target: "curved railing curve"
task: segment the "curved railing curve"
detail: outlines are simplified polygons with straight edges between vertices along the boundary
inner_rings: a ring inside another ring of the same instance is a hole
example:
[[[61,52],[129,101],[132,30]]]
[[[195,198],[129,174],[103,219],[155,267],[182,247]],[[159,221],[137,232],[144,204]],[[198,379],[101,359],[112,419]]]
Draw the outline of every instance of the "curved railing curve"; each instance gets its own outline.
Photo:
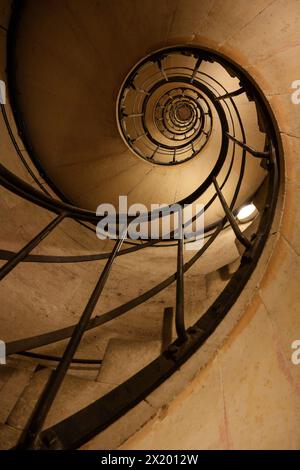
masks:
[[[111,252],[71,256],[35,255],[31,252],[67,218],[91,224],[88,229],[96,225],[102,218],[95,213],[54,197],[34,176],[34,168],[22,160],[27,170],[38,185],[39,189],[24,181],[0,164],[0,183],[5,189],[26,200],[55,214],[49,224],[16,253],[6,250],[0,250],[0,258],[7,261],[0,267],[0,281],[10,274],[20,262],[57,263],[71,263],[106,260],[80,318],[77,324],[35,336],[7,342],[7,354],[36,354],[28,351],[68,338],[68,342],[62,357],[56,358],[58,364],[48,380],[26,428],[21,437],[17,448],[72,449],[78,447],[104,429],[158,386],[198,349],[220,324],[238,297],[254,269],[268,237],[276,206],[279,184],[280,160],[281,147],[275,119],[259,87],[240,66],[221,54],[203,47],[179,45],[160,50],[141,60],[125,79],[118,98],[117,113],[120,129],[128,146],[142,158],[154,161],[159,158],[168,158],[164,162],[157,160],[157,164],[179,164],[191,158],[197,158],[197,139],[201,140],[199,153],[211,136],[212,106],[221,123],[222,137],[219,151],[212,171],[196,190],[178,202],[181,207],[185,204],[193,204],[209,188],[213,188],[214,194],[204,206],[204,212],[218,199],[224,211],[222,218],[205,229],[203,246],[194,254],[188,262],[184,262],[184,245],[190,241],[182,236],[175,240],[173,229],[166,238],[153,241],[149,239],[128,248],[121,249],[126,240],[126,231],[122,225],[118,225],[118,235]],[[164,290],[176,282],[176,306],[175,319],[177,338],[159,357],[123,384],[87,407],[48,429],[43,430],[43,424],[82,339],[85,332],[93,328],[97,328],[125,314]],[[232,229],[241,246],[242,253],[239,267],[218,297],[192,327],[187,328],[185,324],[184,293],[184,275],[201,257],[217,238],[225,227]],[[93,315],[116,258],[149,247],[167,247],[166,240],[177,247],[177,270],[167,278],[131,300],[101,315]],[[266,194],[255,233],[249,239],[242,231],[237,220],[237,201],[245,175],[247,158],[259,158],[266,173],[265,182]],[[255,149],[247,144],[245,128],[235,99],[244,94],[247,99],[255,102],[265,134],[265,144],[263,149]],[[200,71],[201,61],[216,62],[239,80],[239,88],[230,92],[212,76]],[[164,92],[154,111],[155,135],[163,134],[167,142],[158,149],[156,137],[150,136],[144,118],[150,94],[161,87]],[[136,120],[136,129],[143,129],[150,153],[141,155],[139,148],[133,145],[137,138],[126,134],[131,125],[126,123],[127,119]],[[146,97],[135,114],[129,112],[126,106],[126,95],[129,89]],[[168,64],[168,56],[173,55],[191,58],[193,66],[185,68],[181,75]],[[234,164],[238,165],[239,169],[233,193],[229,203],[224,196],[223,189],[228,182]],[[138,88],[135,81],[150,61],[154,66],[153,76],[147,78],[149,84],[140,80]],[[2,115],[17,155],[21,158],[5,109],[2,104]],[[13,72],[14,50],[11,43],[8,48],[10,54],[8,72],[10,76]],[[18,19],[14,16],[9,37],[11,42]],[[220,173],[226,163],[229,168],[220,182]],[[174,81],[174,92],[166,91],[165,85],[171,86]],[[145,214],[145,221],[152,219],[154,214],[149,212]],[[156,217],[165,217],[167,210],[158,212]],[[241,155],[237,155],[237,148],[241,148]],[[101,409],[110,410],[102,415]],[[187,222],[193,223],[197,215]],[[135,218],[129,216],[127,220],[131,222]],[[153,80],[160,74],[159,81]],[[16,107],[16,99],[11,101]],[[179,153],[183,149],[189,153]]]

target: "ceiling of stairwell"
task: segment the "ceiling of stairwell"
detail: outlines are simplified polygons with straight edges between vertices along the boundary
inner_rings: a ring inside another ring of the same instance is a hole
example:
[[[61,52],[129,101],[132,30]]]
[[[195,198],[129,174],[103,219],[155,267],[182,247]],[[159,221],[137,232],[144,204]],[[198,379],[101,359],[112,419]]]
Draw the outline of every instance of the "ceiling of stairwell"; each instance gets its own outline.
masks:
[[[159,166],[142,160],[130,150],[120,135],[116,119],[116,102],[120,88],[127,74],[138,61],[155,50],[174,44],[181,44],[191,40],[195,31],[200,31],[208,18],[212,1],[170,0],[76,0],[44,1],[26,0],[24,6],[16,36],[16,90],[10,90],[16,95],[21,117],[26,126],[26,133],[32,149],[49,175],[60,189],[77,204],[94,210],[102,201],[116,204],[119,194],[129,195],[129,203],[140,202],[148,206],[152,203],[172,203],[185,197],[198,187],[216,155],[216,148],[221,138],[217,118],[212,130],[213,139],[207,144],[200,155],[177,166]],[[264,137],[258,130],[254,105],[243,96],[236,98],[243,118],[249,125],[247,141],[252,147],[263,147]],[[247,162],[247,173],[238,203],[255,192],[265,174],[257,160],[249,158]],[[204,62],[201,66],[203,71],[213,73],[231,92],[239,87],[237,79],[232,79],[219,65]],[[217,201],[210,207],[205,223],[212,223],[224,214]],[[238,171],[233,167],[233,173],[224,192],[228,197],[232,194]],[[201,201],[206,202],[213,191],[212,187]]]

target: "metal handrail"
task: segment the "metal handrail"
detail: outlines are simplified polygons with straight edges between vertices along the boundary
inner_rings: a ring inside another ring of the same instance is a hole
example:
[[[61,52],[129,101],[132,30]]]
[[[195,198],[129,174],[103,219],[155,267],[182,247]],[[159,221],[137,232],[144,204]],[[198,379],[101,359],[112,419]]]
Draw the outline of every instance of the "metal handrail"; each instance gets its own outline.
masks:
[[[16,151],[25,167],[34,180],[47,195],[50,193],[39,183],[38,179],[34,176],[32,171],[23,157],[22,153],[14,136],[6,114],[4,106],[1,107],[3,116],[8,132]],[[221,86],[225,93],[225,97],[229,97],[233,94],[228,93],[225,87],[224,87],[216,80],[211,76],[206,74],[200,73],[206,76],[215,82],[219,86]],[[244,134],[242,123],[237,109],[232,99],[230,101],[234,107],[236,114],[238,118],[243,136]],[[228,172],[221,186],[221,190],[227,181],[232,167],[233,159],[232,160]],[[234,123],[231,112],[226,102],[225,104],[230,116],[232,127],[235,136],[234,127]],[[74,220],[90,230],[94,230],[92,227],[88,226],[78,219],[74,219]],[[215,199],[216,196],[213,196],[209,202],[205,205],[204,210],[206,210],[212,203]],[[214,227],[205,227],[205,232],[209,231],[218,225],[218,222],[214,224]],[[156,240],[155,242],[150,242],[148,246],[159,246]],[[187,224],[192,223],[198,217],[197,213]],[[218,93],[215,88],[210,85],[214,92]],[[84,257],[78,257],[79,262]],[[130,242],[125,240],[124,243],[130,244]],[[221,96],[216,96],[217,101]],[[75,257],[70,257],[71,260],[75,259]],[[170,238],[174,234],[170,233]],[[109,256],[108,252],[105,257]],[[163,241],[166,241],[165,237]],[[163,246],[166,246],[165,242]],[[131,250],[135,252],[135,249]],[[234,146],[233,153],[235,149]],[[48,260],[50,259],[48,256]],[[245,137],[244,142],[245,144]],[[234,152],[233,157],[234,159]]]
[[[184,263],[184,233],[179,237],[177,249],[177,269],[175,273],[137,297],[103,314],[91,318],[112,267],[116,256],[157,245],[157,241],[151,241],[120,251],[125,238],[124,227],[120,227],[119,236],[111,253],[70,257],[59,257],[31,255],[31,251],[65,218],[90,222],[95,225],[101,218],[92,212],[52,198],[49,194],[32,187],[0,164],[0,184],[17,195],[58,215],[46,227],[18,252],[9,254],[7,262],[0,268],[0,280],[10,273],[20,262],[46,259],[50,262],[61,262],[59,258],[68,258],[69,262],[88,261],[100,259],[108,259],[105,266],[77,324],[40,335],[6,343],[7,354],[17,354],[70,337],[70,339],[57,368],[52,372],[23,434],[19,442],[18,448],[74,448],[103,429],[157,386],[186,360],[199,345],[212,333],[231,307],[253,270],[267,238],[274,213],[278,188],[278,147],[275,151],[276,133],[265,103],[248,77],[243,76],[240,89],[230,93],[214,79],[209,77],[224,89],[223,95],[216,91],[211,84],[202,87],[219,108],[223,132],[221,149],[217,163],[209,178],[187,197],[178,202],[180,206],[193,203],[213,184],[216,192],[206,205],[205,211],[218,196],[224,209],[224,216],[206,242],[188,262]],[[76,414],[41,433],[42,426],[75,354],[85,332],[119,317],[135,307],[145,302],[174,282],[176,280],[176,312],[175,321],[178,338],[160,357],[129,380],[124,389],[124,384],[80,412],[80,417]],[[237,238],[246,248],[239,268],[227,286],[209,309],[192,328],[186,329],[184,319],[184,275],[211,245],[228,223],[230,224]],[[267,201],[256,236],[249,241],[242,233],[234,217],[234,209],[244,176],[247,151],[254,157],[263,158],[268,157],[268,168],[269,173]],[[233,98],[245,91],[247,94],[248,88],[266,121],[266,131],[268,138],[268,152],[259,152],[248,146],[241,118]],[[242,152],[239,177],[230,203],[225,200],[222,190],[230,175],[235,155],[235,145],[242,147]],[[116,400],[116,405],[109,417],[104,417],[98,424],[93,417],[101,405],[112,401]],[[227,157],[229,139],[234,143],[229,168],[222,184],[218,184],[217,177]],[[227,102],[231,104],[236,114],[242,136],[242,141],[236,138],[234,121]],[[233,136],[229,131],[226,115],[222,106],[226,106],[232,121]],[[74,423],[77,419],[80,423],[81,435],[74,436]],[[199,64],[190,79],[194,82],[198,74]],[[219,57],[218,55],[204,52],[202,57]],[[153,219],[153,214],[149,211],[145,216],[145,220]],[[220,56],[219,62],[226,66],[227,62]],[[196,53],[197,48],[191,47],[191,53]],[[164,217],[163,211],[158,213],[158,217]],[[128,216],[128,223],[135,218]],[[182,223],[178,230],[182,232]],[[194,215],[190,222],[196,220]],[[167,74],[164,68],[162,75]]]
[[[16,353],[17,355],[31,358],[32,359],[47,361],[56,362],[60,362],[62,358],[62,356],[51,355],[49,354],[36,353],[25,351],[21,353]],[[98,365],[102,363],[102,359],[98,359],[78,358],[73,358],[71,362],[73,364],[79,364]]]
[[[67,371],[71,363],[92,315],[106,283],[116,256],[121,247],[125,237],[126,231],[124,230],[121,238],[117,240],[109,258],[105,266],[82,314],[73,332],[69,342],[66,347],[61,360],[58,366],[51,374],[44,388],[36,406],[19,441],[17,448],[21,449],[29,447],[36,447],[38,438],[43,424],[47,416],[51,406],[58,392]]]
[[[270,178],[274,184],[269,186],[264,217],[261,218],[257,236],[251,248],[251,256],[247,255],[243,257],[240,267],[233,276],[225,288],[203,316],[191,327],[187,330],[189,342],[176,341],[161,355],[125,382],[115,388],[103,397],[58,423],[43,431],[40,437],[43,448],[48,449],[75,449],[86,443],[90,439],[105,429],[143,399],[179,368],[207,339],[215,330],[224,318],[229,310],[237,299],[254,269],[262,252],[270,230],[276,205],[279,177],[276,154],[272,153],[270,169]],[[102,410],[111,410],[104,414]],[[76,425],[81,431],[76,430]]]
[[[123,315],[129,311],[145,302],[165,289],[173,283],[177,277],[177,271],[167,278],[149,289],[142,294],[119,306],[111,310],[100,315],[97,315],[88,323],[87,330],[103,325]],[[33,349],[59,341],[70,337],[76,325],[72,325],[67,327],[66,327],[36,336],[30,337],[8,342],[6,344],[6,352],[8,356],[20,352]],[[205,252],[210,246],[220,233],[225,223],[225,219],[223,221],[206,242],[190,260],[184,264],[184,273],[188,271]]]
[[[26,245],[7,261],[0,269],[0,281],[10,273],[20,262],[24,260],[24,258],[48,236],[58,225],[66,216],[64,213],[61,213],[53,220],[37,235]]]
[[[178,241],[177,262],[176,290],[176,303],[175,322],[177,334],[180,341],[184,342],[187,338],[186,331],[184,316],[184,233],[182,225],[182,220],[180,220],[181,233]]]
[[[227,203],[217,182],[216,178],[213,178],[213,181],[216,191],[221,203],[227,218],[228,219],[237,238],[247,249],[251,247],[251,243],[243,234],[238,225],[235,218],[232,213],[232,212],[227,204]]]

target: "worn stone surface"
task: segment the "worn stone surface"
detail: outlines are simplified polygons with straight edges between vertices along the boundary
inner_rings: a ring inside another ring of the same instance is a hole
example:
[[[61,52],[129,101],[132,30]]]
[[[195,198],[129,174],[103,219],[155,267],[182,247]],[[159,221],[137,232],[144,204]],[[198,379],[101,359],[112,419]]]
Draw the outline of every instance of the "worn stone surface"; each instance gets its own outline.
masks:
[[[227,448],[224,425],[223,399],[218,368],[214,367],[210,367],[196,379],[179,395],[180,399],[174,400],[160,410],[159,414],[138,433],[137,438],[133,437],[119,449],[151,449],[155,450],[164,449],[168,450],[175,449],[222,449]],[[166,434],[169,436],[166,440]]]
[[[123,416],[117,420],[107,429],[99,434],[82,447],[81,450],[100,450],[115,449],[117,448],[132,435],[140,429],[143,425],[145,423],[155,415],[156,410],[144,401],[142,401]]]
[[[12,448],[16,445],[21,433],[21,431],[7,425],[0,425],[0,450],[8,450]]]
[[[103,363],[97,380],[104,383],[117,384],[124,382],[156,358],[161,352],[161,341],[132,341],[117,339],[111,339],[108,344],[103,360]]]
[[[79,205],[93,210],[102,202],[110,202],[116,205],[120,194],[127,195],[129,204],[142,202],[149,208],[151,203],[172,203],[188,195],[197,188],[213,166],[214,159],[218,154],[220,135],[218,119],[214,119],[212,137],[200,158],[192,159],[184,164],[166,168],[135,158],[119,136],[115,118],[116,99],[123,79],[136,61],[157,47],[161,47],[183,35],[192,40],[196,34],[217,36],[211,2],[181,1],[133,0],[129,8],[126,1],[87,4],[83,0],[71,5],[63,2],[54,6],[46,1],[38,4],[33,1],[27,2],[19,34],[24,39],[17,46],[18,62],[17,80],[21,79],[23,93],[19,96],[27,124],[27,128],[39,157],[47,171],[67,195]],[[225,17],[238,29],[264,10],[271,0],[258,0],[244,12],[242,1],[238,3],[231,18],[232,12]],[[241,189],[241,198],[245,199],[249,189],[259,186],[264,174],[257,161],[253,159],[248,163],[249,171],[245,173],[245,183]],[[247,138],[259,147],[263,145],[264,136],[258,133],[253,103],[247,103],[240,109],[251,130]],[[220,218],[220,208],[217,200],[206,212],[207,224]],[[237,86],[238,81],[223,70],[224,83],[233,89]],[[216,22],[220,21],[230,2],[220,2]],[[232,183],[231,179],[223,189],[226,196],[232,195]],[[148,22],[147,12],[157,11],[157,21]],[[59,45],[66,44],[65,55],[67,62],[63,61]],[[222,24],[223,28],[219,28],[220,40],[225,40],[222,30],[229,25]],[[209,64],[214,68],[213,72],[219,79],[219,69],[215,64]],[[79,39],[83,30],[90,31],[82,40]],[[42,107],[46,119],[41,120],[39,113]],[[82,115],[90,125],[82,126]],[[206,202],[207,194],[201,196],[201,204]],[[102,79],[97,79],[101,63]],[[100,43],[108,44],[106,48],[99,48]],[[207,64],[203,63],[201,67],[205,72]],[[234,163],[234,172],[238,163],[237,159]],[[237,117],[233,118],[238,129]],[[93,89],[93,100],[89,98]],[[55,68],[56,74],[50,73]]]
[[[247,285],[235,306],[203,350],[203,358],[196,355],[165,384],[141,404],[141,412],[134,415],[129,413],[107,430],[84,448],[109,448],[119,446],[147,420],[153,419],[122,448],[276,448],[299,449],[299,368],[290,364],[291,342],[299,337],[299,322],[297,308],[299,304],[299,215],[299,107],[291,103],[291,82],[299,78],[299,26],[300,10],[298,0],[259,0],[245,6],[242,0],[235,2],[235,9],[229,7],[231,2],[184,0],[177,2],[165,2],[158,23],[147,21],[152,11],[159,11],[160,1],[154,6],[152,1],[135,2],[138,28],[126,33],[132,46],[131,55],[121,54],[119,48],[107,63],[101,55],[101,66],[107,81],[111,78],[112,87],[118,88],[115,72],[108,65],[124,57],[117,74],[121,83],[126,70],[147,51],[164,45],[190,41],[218,48],[244,66],[257,81],[267,96],[277,119],[284,145],[287,175],[286,184],[286,202],[281,238],[277,235],[278,224],[273,227],[271,241],[280,240],[267,269],[270,252]],[[94,263],[92,268],[68,266],[59,272],[48,265],[41,270],[42,279],[34,280],[34,266],[28,278],[28,266],[20,268],[18,275],[8,277],[3,297],[1,325],[6,338],[14,340],[16,332],[29,335],[62,326],[76,320],[103,263]],[[165,257],[160,253],[151,261],[141,254],[117,265],[117,274],[99,307],[100,312],[139,292],[161,277],[174,271],[175,256],[169,252]],[[104,353],[108,339],[124,332],[127,338],[157,338],[161,330],[161,315],[164,304],[158,296],[148,309],[138,310],[112,325],[86,335],[81,346],[86,355]],[[4,191],[1,195],[1,246],[16,249],[29,239],[50,216],[39,216],[25,204],[16,202],[16,197]],[[82,229],[66,223],[39,248],[39,252],[66,254],[67,249],[78,254],[97,249],[93,236],[89,237]],[[64,139],[63,154],[69,156],[68,167],[75,178],[86,177],[93,164],[80,163],[89,141],[78,131],[76,154],[68,145],[68,140]],[[85,82],[98,66],[99,51],[91,51],[92,60],[78,61],[78,50],[69,48],[67,68],[78,62]],[[217,263],[228,255],[224,237],[217,249],[201,260],[199,272],[203,274],[218,269]],[[26,178],[24,170],[17,161],[2,127],[1,154],[10,168]],[[110,137],[101,141],[102,150],[108,157],[101,162],[108,175],[112,175],[116,161],[110,162],[111,146]],[[64,17],[71,27],[78,28],[79,1]],[[130,22],[130,13],[126,0],[117,10],[118,24]],[[52,119],[57,119],[57,86],[50,93]],[[10,417],[15,424],[24,426],[22,412],[16,408]],[[96,16],[90,28],[83,17],[83,24],[92,35],[100,28]],[[126,280],[138,263],[140,269],[130,288]],[[98,172],[94,171],[91,197],[97,196]],[[88,386],[83,403],[101,390]],[[102,24],[106,39],[111,40],[111,23]],[[133,175],[130,183],[136,186],[136,196],[140,197],[142,187]],[[151,173],[138,172],[139,178],[146,177],[147,191],[152,189],[149,180]],[[71,388],[63,393],[72,403],[77,398]],[[5,49],[5,30],[0,35],[1,57]],[[77,121],[70,118],[71,128],[76,123],[82,130],[82,117],[80,112]],[[177,395],[176,399],[154,417],[157,410],[165,405],[164,399],[172,400]],[[175,295],[171,288],[164,297],[168,305]],[[91,132],[96,134],[102,123],[95,119]],[[47,124],[38,118],[37,127],[49,131]],[[35,394],[43,380],[36,380],[31,387]],[[71,89],[78,97],[78,84],[74,78]],[[57,295],[57,308],[49,305],[53,295]],[[141,38],[139,51],[135,50],[136,34]],[[24,415],[33,404],[27,396],[29,405],[24,403]],[[61,165],[60,152],[55,152],[55,163]],[[219,348],[217,358],[204,370],[205,364],[213,358]],[[63,285],[67,287],[65,297],[58,290]],[[1,74],[3,78],[5,61],[1,61]],[[30,68],[25,80],[32,81]],[[127,166],[118,168],[125,176]],[[145,17],[153,34],[145,26]],[[84,185],[78,185],[78,191],[82,193]],[[164,176],[155,180],[161,185]],[[91,3],[89,14],[97,3]],[[33,295],[27,295],[34,284]],[[53,27],[50,18],[46,27]],[[63,96],[67,86],[60,88]],[[42,281],[50,287],[41,288]],[[133,164],[127,172],[136,170]],[[119,174],[114,190],[121,179]],[[54,76],[55,84],[59,83],[58,77]],[[107,181],[104,190],[110,189]],[[66,110],[68,103],[62,101]],[[278,210],[277,221],[281,218]],[[34,324],[31,320],[34,311]]]
[[[151,421],[134,437],[121,447],[121,449],[164,449],[222,448],[231,449],[298,449],[300,444],[297,429],[300,411],[298,398],[299,390],[299,375],[297,380],[292,373],[293,366],[289,357],[285,357],[282,351],[281,339],[278,339],[266,310],[260,301],[256,310],[248,313],[238,325],[229,340],[213,362],[196,376],[189,386],[176,397],[167,408],[163,407],[158,415]],[[213,408],[212,415],[205,418],[210,409],[210,403]],[[216,377],[214,386],[208,377]],[[219,415],[219,425],[217,428],[216,420]],[[205,389],[209,395],[205,399]],[[278,332],[282,331],[279,324]],[[206,427],[208,421],[211,425]]]
[[[10,378],[14,371],[14,369],[13,368],[6,365],[2,365],[1,363],[0,374],[0,390]]]
[[[284,0],[278,0],[265,3],[267,7],[259,14],[255,16],[249,21],[236,33],[231,36],[226,42],[233,48],[238,49],[249,58],[250,63],[259,63],[263,60],[275,54],[287,51],[292,47],[299,44],[299,26],[300,12],[298,0],[290,0],[287,2]],[[276,32],[276,40],[274,40],[274,32]]]
[[[299,258],[298,188],[299,184],[298,171],[299,108],[290,102],[290,81],[299,78],[296,74],[299,69],[298,40],[298,17],[300,12],[298,3],[294,1],[288,2],[275,1],[247,24],[222,45],[221,50],[229,52],[252,72],[269,97],[282,131],[287,172],[286,189],[286,204],[282,227],[283,236],[274,253],[260,289],[260,296],[256,296],[243,318],[238,324],[219,353],[219,365],[222,371],[227,425],[226,438],[232,448],[239,449],[245,448],[300,449],[299,432],[296,425],[299,420],[299,368],[291,364],[291,342],[299,336],[299,321],[297,307],[299,303]],[[176,410],[169,418],[163,434],[159,433],[159,422],[156,418],[122,448],[139,448],[161,445],[161,441],[169,442],[170,424],[172,418],[178,423],[180,413]],[[202,441],[208,434],[197,431],[197,419],[191,420],[192,413],[188,413],[192,439],[196,433]],[[190,399],[184,399],[182,394],[173,402],[175,407],[188,409]],[[213,442],[217,433],[211,432],[209,442]],[[255,289],[255,283],[250,282],[248,290]],[[275,42],[272,30],[278,31]],[[201,399],[201,392],[197,391],[196,396]],[[210,15],[214,18],[214,6]],[[215,361],[210,367],[217,368]],[[175,440],[175,446],[181,445]]]
[[[14,369],[13,371],[10,371],[9,376],[1,388],[0,393],[0,401],[1,405],[0,410],[0,423],[5,423],[10,414],[30,380],[32,374],[31,371],[18,369]],[[2,376],[2,367],[6,367],[1,365],[0,373]],[[5,371],[3,375],[6,375]]]
[[[102,384],[92,381],[84,380],[78,377],[67,375],[54,402],[46,420],[43,426],[46,428],[53,425],[83,408],[110,391],[112,387],[106,384]],[[48,378],[50,373],[50,369],[43,369],[36,372],[30,383],[24,391],[10,415],[7,421],[8,424],[18,429],[23,429],[31,413]]]
[[[295,251],[299,257],[300,251],[300,241],[297,232],[296,228],[298,225],[300,218],[299,199],[300,201],[300,187],[292,181],[287,185],[286,194],[285,205],[286,209],[283,218],[282,234],[290,244]]]
[[[263,305],[260,305],[247,327],[240,331],[221,354],[221,362],[223,370],[224,390],[229,427],[234,448],[239,449],[299,449],[300,439],[297,422],[299,421],[300,410],[298,397],[299,393],[299,375],[297,384],[292,382],[289,373],[296,367],[291,364],[290,357],[284,357],[280,356],[281,342],[276,340],[276,335],[268,317],[268,313]],[[248,432],[254,428],[256,432]]]
[[[263,280],[260,289],[260,295],[268,312],[273,328],[272,333],[276,347],[276,353],[283,366],[288,365],[285,369],[287,376],[291,381],[299,392],[300,382],[300,368],[291,364],[291,358],[292,350],[291,345],[294,340],[299,338],[299,304],[300,300],[299,285],[300,272],[299,259],[291,246],[285,238],[281,238],[277,250],[276,257],[271,260],[270,266],[267,274]],[[276,282],[277,289],[274,291],[274,282]],[[285,291],[289,295],[284,295]]]

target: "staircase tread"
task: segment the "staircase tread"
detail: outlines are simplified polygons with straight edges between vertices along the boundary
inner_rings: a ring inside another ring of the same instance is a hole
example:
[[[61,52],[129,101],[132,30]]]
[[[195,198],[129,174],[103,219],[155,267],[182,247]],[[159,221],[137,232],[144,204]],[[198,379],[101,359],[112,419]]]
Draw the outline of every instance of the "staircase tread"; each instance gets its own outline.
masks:
[[[1,365],[0,370],[0,392],[1,394],[1,390],[5,385],[8,380],[9,380],[13,373],[15,369],[7,365]]]
[[[43,428],[51,426],[64,419],[88,405],[110,391],[113,387],[107,384],[103,384],[93,381],[87,380],[71,375],[67,375],[64,380],[62,385],[48,415]],[[50,374],[51,370],[46,368],[37,371],[19,399],[11,413],[7,421],[8,424],[18,429],[24,429],[24,428]]]
[[[156,414],[157,410],[144,401],[141,401],[139,404],[132,408],[125,414],[115,421],[107,428],[101,432],[80,448],[80,450],[98,450],[116,449],[130,437],[136,433],[140,429],[142,424],[147,422]]]
[[[0,410],[0,423],[5,424],[11,412],[15,406],[24,390],[28,384],[30,380],[32,374],[32,370],[20,369],[13,369],[5,366],[1,366],[0,374],[3,378],[6,374],[7,378],[6,382],[2,386],[0,392],[0,401],[1,405]]]
[[[8,450],[15,446],[16,445],[21,433],[21,431],[14,428],[10,426],[4,424],[0,424],[0,450]]]
[[[109,341],[105,354],[98,378],[98,382],[112,384],[119,384],[125,381],[155,359],[161,352],[161,340],[145,341],[136,341],[114,338]]]

